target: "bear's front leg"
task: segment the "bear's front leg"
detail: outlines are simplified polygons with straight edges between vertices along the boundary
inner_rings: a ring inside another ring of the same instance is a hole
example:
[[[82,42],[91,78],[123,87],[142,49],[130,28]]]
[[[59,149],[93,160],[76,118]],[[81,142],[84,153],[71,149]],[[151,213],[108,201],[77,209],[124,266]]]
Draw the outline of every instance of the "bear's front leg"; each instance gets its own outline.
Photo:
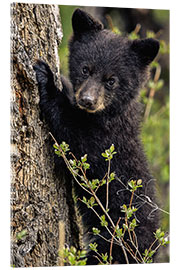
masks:
[[[55,85],[52,71],[51,70],[47,63],[43,62],[45,61],[38,60],[36,64],[33,67],[36,73],[36,77],[38,84],[39,92],[40,96],[41,100],[40,98],[41,104],[43,100],[45,102],[50,101],[50,100],[55,98],[59,91]]]
[[[36,79],[37,79],[40,98],[40,103],[39,103],[42,114],[49,125],[52,133],[54,134],[54,130],[57,128],[55,127],[60,125],[60,123],[61,97],[62,95],[55,85],[52,71],[51,71],[49,65],[44,62],[40,60],[38,60],[36,64],[33,67],[36,73]]]

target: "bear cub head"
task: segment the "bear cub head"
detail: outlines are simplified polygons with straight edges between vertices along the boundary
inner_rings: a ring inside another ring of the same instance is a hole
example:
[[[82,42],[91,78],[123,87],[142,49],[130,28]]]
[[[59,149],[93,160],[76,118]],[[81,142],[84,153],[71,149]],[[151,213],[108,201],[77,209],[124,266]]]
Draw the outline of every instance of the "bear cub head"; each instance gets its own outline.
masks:
[[[87,13],[79,9],[76,9],[72,17],[73,35],[69,43],[69,49],[70,53],[69,58],[69,63],[70,79],[74,90],[74,101],[76,105],[79,108],[89,113],[94,113],[104,111],[109,107],[113,107],[123,109],[133,99],[137,97],[139,90],[147,80],[148,76],[148,65],[153,61],[157,54],[159,49],[159,42],[152,38],[132,40],[114,33],[112,31],[104,29],[102,23],[95,19]]]

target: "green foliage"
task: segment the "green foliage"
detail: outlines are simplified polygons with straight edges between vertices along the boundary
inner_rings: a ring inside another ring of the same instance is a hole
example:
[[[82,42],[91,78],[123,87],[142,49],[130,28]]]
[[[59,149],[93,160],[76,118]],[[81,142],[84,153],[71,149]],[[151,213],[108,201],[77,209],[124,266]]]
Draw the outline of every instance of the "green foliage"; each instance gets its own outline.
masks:
[[[62,156],[62,152],[65,154],[67,154],[65,153],[69,151],[69,145],[67,144],[63,141],[60,145],[60,149],[56,142],[53,146],[55,149],[55,154],[59,155],[57,156]],[[62,150],[61,152],[60,150],[61,148]]]
[[[112,144],[110,148],[104,151],[106,152],[102,153],[102,155],[105,159],[107,161],[111,160],[113,158],[113,154],[114,156],[117,152],[114,151],[114,145]]]
[[[71,266],[77,266],[86,265],[87,258],[86,257],[86,251],[84,250],[78,250],[74,247],[72,245],[69,249],[69,247],[64,248],[59,252],[59,256],[63,258],[64,263],[66,263]]]
[[[150,250],[146,249],[143,255],[144,255],[143,259],[145,263],[152,263],[153,262],[152,258],[153,254],[154,256],[155,250]]]
[[[92,251],[97,252],[98,252],[97,249],[98,245],[95,241],[94,243],[90,243],[89,246]]]
[[[134,217],[133,220],[130,222],[129,227],[130,231],[134,231],[135,227],[137,227],[138,226],[136,222],[136,220]]]
[[[102,259],[104,263],[104,264],[108,263],[108,254],[106,252],[105,254],[101,253]]]
[[[115,232],[116,234],[117,239],[120,239],[124,237],[124,233],[123,228],[116,228]]]
[[[159,229],[157,229],[155,233],[154,232],[155,237],[159,242],[162,246],[165,246],[170,243],[169,242],[168,237],[166,237],[164,232],[163,230],[162,232],[160,227]]]
[[[17,240],[21,240],[26,237],[28,232],[27,233],[27,229],[25,229],[23,230],[18,233],[17,234],[16,236]]]
[[[95,199],[96,198],[92,197],[88,200],[87,201],[86,197],[83,197],[83,198],[82,202],[86,204],[88,208],[92,208],[98,204],[96,202],[95,204]]]
[[[102,227],[107,226],[108,226],[108,222],[106,220],[105,215],[102,215],[101,218],[101,225]]]
[[[127,219],[130,219],[137,210],[137,208],[132,207],[128,207],[124,204],[122,207],[121,213],[122,212],[124,212],[126,215]]]
[[[90,250],[94,251],[97,255],[97,259],[98,258],[100,263],[98,264],[100,264],[107,265],[105,264],[109,265],[109,261],[113,259],[112,258],[108,256],[108,253],[102,254],[104,253],[99,253],[98,250],[98,245],[95,241],[94,243],[90,243],[89,246]]]
[[[122,35],[122,32],[116,27],[114,25],[112,31],[116,34]]]
[[[129,181],[128,184],[131,189],[130,190],[131,192],[135,192],[138,188],[142,187],[142,180],[140,179],[136,181],[134,180]]]
[[[163,80],[159,80],[156,82],[150,79],[148,82],[147,86],[150,88],[152,88],[156,91],[161,89],[163,87],[164,81]]]
[[[128,37],[130,40],[134,40],[140,38],[140,36],[134,31],[132,32],[128,35]]]
[[[135,214],[139,210],[132,205],[133,198],[135,193],[138,189],[142,187],[142,179],[134,180],[130,180],[126,188],[132,193],[129,205],[125,205],[125,204],[121,206],[121,212],[124,213],[124,217],[120,217],[116,225],[115,225],[112,220],[108,213],[109,209],[104,207],[99,199],[96,194],[97,189],[106,184],[108,186],[111,181],[115,179],[115,173],[110,171],[110,163],[112,159],[114,154],[116,154],[114,144],[101,155],[106,159],[104,160],[109,162],[107,175],[109,175],[106,182],[105,177],[101,180],[96,179],[88,180],[86,176],[86,171],[87,167],[90,168],[90,166],[84,165],[89,163],[87,163],[87,154],[81,157],[81,161],[77,160],[76,157],[68,160],[66,155],[69,150],[69,145],[64,142],[58,146],[57,142],[54,146],[56,155],[58,151],[58,156],[62,157],[67,165],[70,171],[73,175],[75,179],[81,187],[86,189],[91,195],[89,198],[83,197],[82,199],[78,198],[83,203],[95,213],[99,219],[99,226],[105,227],[111,237],[111,248],[114,241],[118,242],[120,246],[125,245],[126,249],[124,252],[127,258],[126,252],[130,254],[137,262],[144,263],[148,263],[152,262],[152,256],[160,246],[165,246],[169,243],[167,237],[165,237],[165,234],[160,228],[154,233],[155,239],[151,246],[147,249],[146,249],[142,255],[137,254],[138,248],[137,243],[135,239],[135,228],[138,227]],[[69,265],[86,265],[87,258],[86,257],[86,253],[83,249],[82,251],[78,250],[74,247],[65,248],[60,252],[60,256],[63,257],[65,263]],[[113,258],[111,254],[112,248],[109,254],[108,253],[102,254],[98,249],[98,244],[95,242],[89,244],[89,248],[95,252],[99,261],[99,264],[111,264]],[[93,227],[92,231],[94,235],[98,235],[106,241],[109,241],[101,235],[101,230],[97,228]],[[96,210],[96,206],[100,207],[104,214],[100,215]],[[154,245],[158,240],[159,244],[154,250],[152,249]],[[119,224],[121,218],[123,222],[120,228]],[[133,245],[129,249],[129,241]],[[125,240],[125,234],[126,236],[128,240]],[[81,180],[84,182],[78,182]],[[133,252],[133,247],[135,249]],[[108,200],[108,197],[105,198]]]
[[[100,234],[100,230],[94,227],[92,229],[94,235],[96,235]]]
[[[143,255],[144,256],[143,259],[145,263],[152,263],[152,256],[156,253],[157,249],[161,246],[165,246],[170,243],[169,242],[167,235],[166,237],[164,231],[160,230],[162,229],[160,227],[159,230],[158,228],[154,234],[155,238],[155,240],[152,244],[149,249],[146,249]],[[157,242],[158,240],[159,244],[157,246]],[[156,243],[156,247],[155,245]]]

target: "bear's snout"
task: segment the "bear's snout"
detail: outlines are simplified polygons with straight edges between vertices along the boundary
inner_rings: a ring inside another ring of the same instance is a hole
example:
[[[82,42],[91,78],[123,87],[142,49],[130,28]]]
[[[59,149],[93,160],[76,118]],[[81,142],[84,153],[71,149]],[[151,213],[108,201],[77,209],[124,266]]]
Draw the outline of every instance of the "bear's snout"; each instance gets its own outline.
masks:
[[[94,96],[86,94],[87,95],[83,95],[79,101],[79,104],[83,107],[87,108],[88,109],[92,109],[95,103],[96,103],[95,98]]]
[[[100,110],[104,109],[104,89],[101,84],[99,84],[92,78],[87,79],[89,80],[84,81],[77,91],[75,95],[76,101],[79,108],[88,111],[86,112],[94,113]]]

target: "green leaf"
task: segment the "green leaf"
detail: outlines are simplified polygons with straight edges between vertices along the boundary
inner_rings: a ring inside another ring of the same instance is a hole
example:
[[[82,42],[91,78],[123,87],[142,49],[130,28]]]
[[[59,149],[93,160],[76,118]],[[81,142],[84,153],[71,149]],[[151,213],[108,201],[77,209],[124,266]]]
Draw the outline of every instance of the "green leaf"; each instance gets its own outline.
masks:
[[[115,232],[116,232],[116,237],[120,239],[121,238],[125,235],[124,234],[122,228],[117,228]]]
[[[137,227],[136,219],[134,218],[130,224],[129,226],[130,230],[134,231],[132,230],[136,229],[134,228]]]
[[[106,158],[107,156],[107,154],[106,153],[102,153],[101,155]]]
[[[153,250],[148,251],[147,248],[143,254],[144,257],[143,258],[144,262],[147,263],[151,263],[152,261],[152,257],[155,253],[157,251]]]
[[[109,183],[113,180],[115,179],[115,174],[116,173],[112,172],[109,177]]]
[[[98,179],[94,179],[91,181],[89,181],[89,184],[90,186],[93,190],[97,188],[99,184],[99,180]]]
[[[94,235],[100,234],[100,230],[94,227],[92,229]]]
[[[83,166],[84,170],[86,170],[90,168],[90,164],[85,162],[84,161]]]
[[[164,54],[169,53],[169,47],[164,40],[160,40],[160,49],[159,50],[161,54]]]
[[[114,144],[112,144],[110,148],[110,149],[111,154],[114,150]]]
[[[54,145],[53,143],[53,147],[58,150],[59,150],[59,146],[55,143]]]
[[[64,250],[59,251],[59,256],[63,258],[64,263],[67,263],[69,265],[73,265],[71,266],[78,265],[86,265],[87,258],[85,258],[86,256],[86,251],[84,250],[78,250],[73,246],[72,245],[69,249],[69,247],[65,248],[62,249]]]
[[[101,154],[102,156],[106,158],[105,160],[107,161],[112,159],[114,154],[118,153],[114,151],[114,145],[112,144],[109,149],[105,150],[105,152]]]
[[[158,228],[154,234],[156,239],[158,239],[159,243],[163,246],[165,246],[170,243],[169,242],[168,237],[166,237],[164,232],[163,230],[162,232],[160,227],[159,230]]]
[[[76,160],[74,159],[75,160],[70,159],[69,162],[72,168],[75,169],[77,168]]]
[[[146,33],[146,37],[149,38],[155,38],[155,34],[156,35],[153,31],[147,30]]]
[[[90,243],[89,245],[90,249],[96,252],[97,252],[97,249],[98,245],[95,241],[94,243]]]
[[[108,226],[108,223],[105,219],[105,215],[102,215],[101,218],[101,226],[104,226],[102,227],[107,226]]]
[[[106,252],[105,254],[101,253],[102,258],[104,262],[107,262],[108,256],[108,254]]]
[[[136,188],[139,188],[143,186],[139,183],[142,183],[142,181],[140,178],[138,181],[137,179],[137,183],[135,180],[130,180],[132,181],[128,182],[128,184],[131,188],[131,190],[129,191],[134,192],[138,189]]]
[[[87,254],[87,251],[86,250],[82,250],[81,252],[80,250],[80,258],[84,258]]]
[[[77,250],[76,249],[74,246],[71,246],[70,251],[73,255],[75,255]]]
[[[70,146],[63,141],[60,145],[60,146],[64,153],[65,153],[70,150],[69,147]]]
[[[122,35],[122,33],[118,28],[114,26],[112,30],[112,32],[114,32],[116,34]]]
[[[63,154],[61,152],[55,149],[55,154],[59,156],[59,157]]]
[[[134,208],[134,205],[131,209],[131,207],[127,208],[128,207],[124,204],[122,207],[122,208],[121,212],[125,212],[127,219],[131,218],[135,211],[136,213],[137,209],[138,208]]]
[[[158,81],[156,85],[156,90],[160,90],[163,86],[164,85],[164,81],[162,79],[158,80]]]
[[[87,161],[87,154],[85,154],[82,158],[81,156],[81,160],[83,163]]]
[[[156,88],[156,83],[152,80],[151,79],[147,82],[149,83],[147,84],[149,88],[154,89]]]
[[[130,40],[134,40],[139,38],[139,37],[138,33],[137,35],[134,31],[132,32],[128,35],[128,37]]]
[[[19,240],[20,240],[26,236],[27,236],[27,229],[22,230],[21,232],[17,233],[16,237],[18,241]]]
[[[159,63],[157,61],[153,61],[150,65],[151,68],[155,68],[159,67]]]
[[[128,227],[124,222],[123,227],[125,230],[128,230]]]

